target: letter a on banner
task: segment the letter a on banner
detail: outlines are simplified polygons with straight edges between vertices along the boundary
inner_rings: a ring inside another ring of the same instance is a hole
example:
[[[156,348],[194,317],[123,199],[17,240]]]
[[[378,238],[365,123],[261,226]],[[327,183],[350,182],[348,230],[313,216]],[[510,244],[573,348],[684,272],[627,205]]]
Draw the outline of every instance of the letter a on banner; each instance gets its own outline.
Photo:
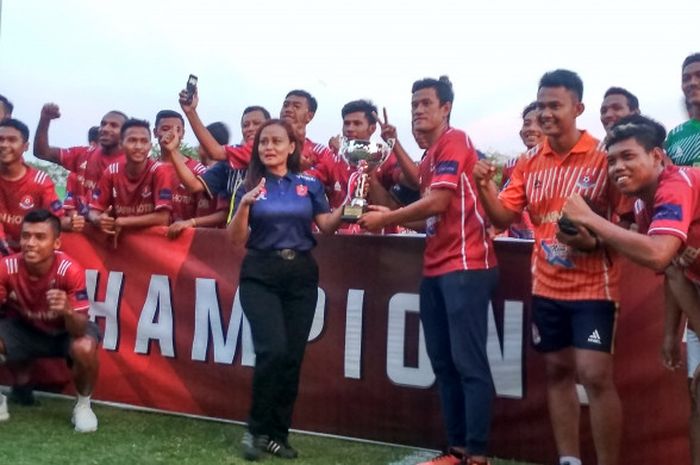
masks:
[[[172,302],[170,288],[169,277],[165,275],[153,275],[150,282],[147,297],[141,312],[138,324],[134,352],[146,355],[149,351],[150,340],[158,341],[162,355],[168,357],[175,357],[174,346]]]

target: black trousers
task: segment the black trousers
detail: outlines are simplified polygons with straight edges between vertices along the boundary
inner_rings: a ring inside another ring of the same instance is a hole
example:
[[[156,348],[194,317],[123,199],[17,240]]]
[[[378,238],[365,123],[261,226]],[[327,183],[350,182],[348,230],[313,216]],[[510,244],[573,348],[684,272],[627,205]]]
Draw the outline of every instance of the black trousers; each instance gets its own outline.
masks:
[[[290,261],[278,256],[246,256],[243,261],[240,276],[240,296],[243,310],[250,323],[256,357],[253,381],[252,403],[248,423],[249,431],[255,435],[267,435],[276,440],[285,441],[290,427],[293,408],[298,392],[299,376],[308,337],[313,320],[318,294],[318,267],[313,257],[307,253],[298,255]]]

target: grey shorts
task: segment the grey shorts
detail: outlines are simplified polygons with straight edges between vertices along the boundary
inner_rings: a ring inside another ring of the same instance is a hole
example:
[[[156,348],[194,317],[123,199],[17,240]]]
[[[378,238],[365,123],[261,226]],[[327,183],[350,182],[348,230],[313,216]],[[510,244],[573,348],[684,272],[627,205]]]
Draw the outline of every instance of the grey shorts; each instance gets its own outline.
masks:
[[[5,355],[6,361],[13,362],[27,361],[39,358],[50,358],[54,357],[65,358],[70,362],[70,346],[73,338],[67,332],[51,335],[38,330],[16,318],[5,318],[0,320],[0,337],[5,347]],[[93,321],[88,321],[85,335],[91,337],[100,342],[100,332],[98,327]]]

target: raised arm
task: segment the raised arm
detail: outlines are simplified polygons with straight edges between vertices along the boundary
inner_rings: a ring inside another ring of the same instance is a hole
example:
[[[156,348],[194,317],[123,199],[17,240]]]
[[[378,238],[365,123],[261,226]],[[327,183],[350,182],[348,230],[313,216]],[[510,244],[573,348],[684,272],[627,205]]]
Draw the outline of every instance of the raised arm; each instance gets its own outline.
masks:
[[[185,114],[196,137],[204,149],[215,160],[226,160],[226,152],[224,146],[218,143],[214,138],[201,120],[196,110],[198,102],[198,91],[195,92],[190,103],[187,102],[187,92],[184,90],[179,93],[179,101],[182,109]]]
[[[498,198],[498,189],[495,183],[492,179],[496,172],[495,166],[486,160],[479,160],[475,165],[473,172],[474,179],[477,187],[477,191],[485,211],[491,221],[497,228],[504,229],[517,220],[519,216],[518,213],[505,207]]]
[[[60,110],[57,104],[51,103],[47,103],[42,108],[38,125],[35,133],[33,153],[37,158],[54,163],[60,163],[60,149],[49,145],[49,140],[48,133],[51,120],[56,119],[60,117]]]

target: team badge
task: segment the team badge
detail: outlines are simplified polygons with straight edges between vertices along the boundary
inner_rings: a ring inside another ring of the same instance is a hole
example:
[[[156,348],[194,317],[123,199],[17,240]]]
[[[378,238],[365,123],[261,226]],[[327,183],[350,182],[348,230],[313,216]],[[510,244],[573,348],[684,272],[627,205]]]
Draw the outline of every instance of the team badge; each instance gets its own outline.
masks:
[[[265,200],[268,198],[266,197],[267,191],[265,187],[264,187],[262,187],[257,195],[255,200]]]
[[[29,195],[27,194],[20,199],[19,206],[23,209],[28,210],[33,208],[35,205],[33,198]]]
[[[298,196],[303,197],[307,195],[308,191],[308,187],[305,185],[297,185],[296,188],[296,192]]]
[[[554,266],[560,266],[564,268],[570,269],[575,267],[573,262],[569,258],[569,247],[555,240],[541,240],[541,246],[548,263]]]
[[[595,181],[593,179],[590,175],[581,175],[576,183],[577,187],[578,187],[582,189],[588,189],[594,186],[595,185]]]

